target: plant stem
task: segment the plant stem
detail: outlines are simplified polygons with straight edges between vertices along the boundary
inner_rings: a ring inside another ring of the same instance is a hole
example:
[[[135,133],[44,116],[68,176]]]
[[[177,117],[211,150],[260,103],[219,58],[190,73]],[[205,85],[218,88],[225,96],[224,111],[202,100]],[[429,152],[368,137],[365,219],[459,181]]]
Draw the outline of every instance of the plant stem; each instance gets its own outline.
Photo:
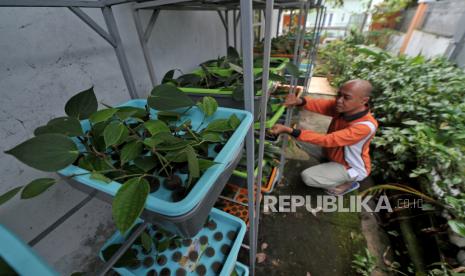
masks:
[[[147,174],[143,173],[145,174],[134,174],[126,175],[114,178],[115,179],[111,179],[114,181],[119,179],[123,179],[126,178],[139,176],[142,177],[149,175]]]
[[[196,141],[196,142],[200,143],[202,142],[197,136],[186,124],[185,126],[187,131],[193,136]]]
[[[170,175],[166,169],[166,168],[169,164],[169,162],[161,155],[157,152],[154,152],[157,157],[162,165],[162,168],[165,172],[167,176]]]
[[[116,171],[123,171],[120,169],[107,169],[109,170],[94,171],[90,171],[83,173],[73,174],[69,176],[66,177],[71,178],[72,178],[76,176],[87,175],[87,174],[98,173],[104,174],[105,173]]]

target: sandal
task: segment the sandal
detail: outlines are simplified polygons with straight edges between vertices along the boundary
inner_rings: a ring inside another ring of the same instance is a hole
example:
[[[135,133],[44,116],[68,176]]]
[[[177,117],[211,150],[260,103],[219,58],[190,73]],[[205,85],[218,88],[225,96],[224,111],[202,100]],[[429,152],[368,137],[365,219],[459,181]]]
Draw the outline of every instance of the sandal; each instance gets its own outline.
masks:
[[[337,193],[330,190],[326,190],[326,192],[328,195],[337,196],[342,196],[346,194],[356,190],[360,188],[360,183],[356,181],[354,181],[349,188],[344,191]]]

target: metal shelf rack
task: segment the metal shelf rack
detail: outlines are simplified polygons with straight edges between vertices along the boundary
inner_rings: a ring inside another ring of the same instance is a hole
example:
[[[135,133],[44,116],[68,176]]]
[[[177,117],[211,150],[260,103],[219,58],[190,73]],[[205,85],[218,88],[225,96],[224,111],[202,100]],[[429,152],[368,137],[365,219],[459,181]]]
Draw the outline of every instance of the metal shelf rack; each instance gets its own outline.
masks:
[[[229,46],[229,26],[230,12],[232,11],[234,43],[235,47],[237,43],[237,26],[241,18],[241,44],[244,72],[244,95],[245,109],[254,115],[253,97],[254,91],[253,82],[253,9],[264,10],[265,26],[264,60],[263,67],[263,88],[268,91],[268,77],[271,46],[271,25],[273,14],[273,9],[278,9],[280,16],[283,9],[299,9],[299,24],[310,8],[315,8],[321,15],[322,5],[322,0],[302,0],[298,1],[276,0],[199,0],[195,1],[183,0],[154,0],[150,1],[136,0],[1,0],[0,7],[46,7],[67,8],[99,35],[114,49],[116,55],[131,98],[137,98],[138,94],[121,38],[112,7],[116,5],[132,3],[133,13],[137,31],[151,81],[153,85],[157,84],[152,61],[147,45],[158,15],[161,10],[208,10],[217,11],[225,29],[226,37],[226,45]],[[249,129],[246,139],[248,186],[249,212],[250,229],[249,234],[249,253],[251,274],[254,275],[260,208],[259,199],[260,193],[258,192],[255,199],[253,192],[255,183],[261,183],[262,173],[262,162],[264,151],[265,116],[261,116],[260,125],[260,140],[258,157],[260,170],[255,182],[254,177],[254,148],[255,140],[253,126]],[[90,8],[101,9],[105,22],[106,30],[85,13],[81,8]],[[147,27],[144,30],[139,14],[141,10],[153,10]],[[294,51],[294,63],[298,66],[300,62],[299,52],[303,44],[299,33]],[[118,253],[124,253],[123,246],[108,263],[100,270],[99,275],[104,275],[118,258]],[[266,115],[268,93],[264,93],[260,103],[262,112]],[[289,108],[285,123],[289,124],[292,109]],[[306,79],[310,76],[313,67],[308,65]],[[47,229],[48,233],[59,225],[55,223]],[[312,64],[317,50],[313,49],[310,64]],[[140,233],[146,225],[142,225],[135,233]],[[297,80],[291,79],[291,87],[296,85]],[[74,208],[73,213],[80,209],[85,203],[80,204],[79,208]],[[66,218],[62,217],[58,221],[63,222]],[[299,25],[299,30],[306,28]],[[281,160],[284,161],[284,154]],[[67,213],[67,217],[71,215]]]

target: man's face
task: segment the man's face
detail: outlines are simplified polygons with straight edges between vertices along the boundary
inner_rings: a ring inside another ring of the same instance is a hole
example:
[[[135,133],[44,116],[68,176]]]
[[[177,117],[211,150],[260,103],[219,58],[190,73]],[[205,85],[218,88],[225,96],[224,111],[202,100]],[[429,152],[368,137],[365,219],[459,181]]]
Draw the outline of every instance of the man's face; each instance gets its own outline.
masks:
[[[349,113],[362,107],[365,106],[369,98],[364,96],[363,93],[354,90],[354,85],[344,85],[339,89],[337,98],[336,111],[339,113]]]

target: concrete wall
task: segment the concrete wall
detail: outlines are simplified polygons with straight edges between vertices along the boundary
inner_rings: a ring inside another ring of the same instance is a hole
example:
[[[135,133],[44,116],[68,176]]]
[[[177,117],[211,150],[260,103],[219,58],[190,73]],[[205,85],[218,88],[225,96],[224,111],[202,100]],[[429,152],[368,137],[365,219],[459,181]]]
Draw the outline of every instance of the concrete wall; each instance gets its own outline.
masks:
[[[57,176],[29,168],[3,152],[32,137],[34,129],[52,118],[64,115],[64,104],[72,95],[93,85],[99,101],[113,105],[129,100],[129,95],[120,68],[113,50],[106,42],[68,10],[63,8],[0,8],[0,141],[0,168],[0,195],[16,186],[24,185],[36,177]],[[168,12],[162,11],[155,27],[150,45],[154,59],[157,76],[159,80],[168,69],[177,68],[188,71],[204,60],[225,54],[225,40],[224,29],[216,12]],[[70,222],[55,231],[53,235],[36,246],[40,254],[63,274],[68,274],[75,268],[79,269],[88,266],[88,254],[95,257],[97,249],[113,230],[109,205],[93,200],[89,208],[72,217]],[[61,181],[46,193],[32,200],[19,200],[18,196],[0,207],[0,223],[9,228],[27,242],[31,240],[87,196],[71,188]],[[139,95],[145,98],[151,87],[128,4],[114,8],[116,20],[119,26]],[[86,10],[101,26],[105,26],[100,10]],[[147,23],[149,13],[142,19]]]
[[[419,28],[415,30],[411,38],[405,53],[413,56],[420,54],[429,57],[443,56],[449,58],[460,66],[465,68],[465,49],[464,45],[465,31],[465,1],[459,0],[446,0],[427,4],[429,5],[423,21]],[[394,53],[398,53],[401,44],[404,36],[402,33],[392,37],[387,49]],[[406,18],[401,24],[401,31],[405,31],[410,23]],[[409,11],[407,17],[411,17],[413,11]]]

